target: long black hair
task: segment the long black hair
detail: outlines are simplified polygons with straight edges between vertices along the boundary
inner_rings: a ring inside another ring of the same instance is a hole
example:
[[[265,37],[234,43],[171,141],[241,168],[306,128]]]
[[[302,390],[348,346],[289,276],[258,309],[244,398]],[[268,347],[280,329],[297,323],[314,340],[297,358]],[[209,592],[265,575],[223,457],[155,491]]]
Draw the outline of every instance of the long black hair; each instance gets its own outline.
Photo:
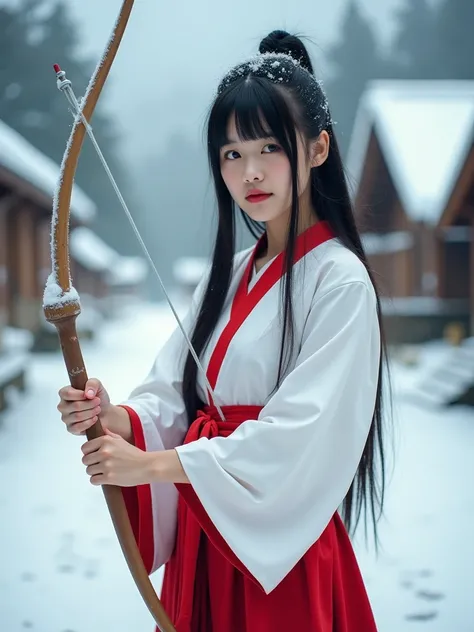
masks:
[[[292,176],[292,208],[285,254],[285,273],[282,285],[282,302],[283,326],[277,386],[281,383],[293,348],[294,336],[292,293],[293,264],[299,217],[297,136],[299,131],[308,142],[318,138],[322,130],[326,130],[330,138],[329,155],[322,165],[311,170],[310,181],[312,206],[316,211],[319,220],[325,220],[339,240],[363,262],[375,287],[373,278],[356,225],[349,192],[325,94],[315,77],[308,53],[300,39],[283,31],[274,31],[262,41],[258,55],[232,69],[221,82],[209,115],[207,127],[208,155],[216,191],[218,211],[218,227],[209,279],[191,338],[197,353],[201,354],[208,343],[222,311],[231,280],[235,250],[236,206],[221,176],[220,150],[227,142],[228,121],[234,116],[239,139],[252,140],[275,137],[289,159]],[[377,305],[382,341],[382,348],[375,408],[370,431],[356,475],[343,502],[342,517],[349,532],[354,532],[364,508],[366,528],[368,507],[373,519],[374,534],[377,542],[376,524],[382,512],[385,486],[385,461],[382,437],[383,429],[382,402],[386,348],[383,330],[379,296],[376,289]],[[190,422],[202,404],[196,390],[197,366],[189,353],[184,367],[183,390],[186,409]],[[246,226],[256,238],[264,233],[264,225],[254,221],[240,209]]]

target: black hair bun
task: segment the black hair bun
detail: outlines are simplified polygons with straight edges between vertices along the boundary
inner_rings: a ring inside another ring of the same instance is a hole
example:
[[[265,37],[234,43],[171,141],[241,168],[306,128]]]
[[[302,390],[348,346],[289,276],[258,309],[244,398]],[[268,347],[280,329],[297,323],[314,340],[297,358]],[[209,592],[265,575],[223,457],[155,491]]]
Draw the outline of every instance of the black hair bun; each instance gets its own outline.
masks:
[[[283,53],[289,55],[294,59],[304,68],[314,75],[313,67],[307,49],[300,39],[296,36],[292,35],[285,31],[281,30],[274,30],[261,41],[259,48],[259,53]]]

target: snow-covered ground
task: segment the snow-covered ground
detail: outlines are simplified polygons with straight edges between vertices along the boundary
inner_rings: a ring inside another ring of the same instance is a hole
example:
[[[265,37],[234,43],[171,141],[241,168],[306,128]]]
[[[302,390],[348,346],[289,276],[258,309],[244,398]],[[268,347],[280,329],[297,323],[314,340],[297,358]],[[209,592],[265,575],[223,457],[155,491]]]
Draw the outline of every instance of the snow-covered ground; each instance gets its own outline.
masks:
[[[411,404],[400,396],[412,378],[417,378],[413,370],[394,365],[393,382],[395,387],[392,447],[388,452],[390,460],[385,516],[380,525],[381,549],[377,558],[372,548],[367,550],[359,536],[356,547],[380,632],[403,632],[411,630],[422,630],[428,632],[474,632],[474,602],[471,595],[474,582],[474,542],[472,535],[474,524],[474,492],[472,484],[474,477],[474,409],[466,407],[424,410]]]
[[[80,447],[85,440],[67,435],[56,410],[58,388],[66,383],[65,370],[59,354],[33,356],[26,395],[16,399],[14,406],[3,416],[0,431],[0,631],[18,632],[30,629],[39,632],[152,632],[154,626],[136,590],[116,541],[100,489],[90,486],[82,464]],[[360,541],[355,545],[381,632],[474,632],[474,601],[471,595],[474,584],[474,458],[474,410],[465,408],[423,411],[396,396],[393,448],[395,465],[388,484],[386,516],[380,527],[382,549],[378,557]],[[98,340],[82,344],[89,375],[102,378],[114,400],[121,400],[148,369],[156,351],[174,325],[168,309],[144,306],[105,326]],[[395,384],[406,383],[407,373],[396,366]],[[159,575],[153,581],[159,586]]]

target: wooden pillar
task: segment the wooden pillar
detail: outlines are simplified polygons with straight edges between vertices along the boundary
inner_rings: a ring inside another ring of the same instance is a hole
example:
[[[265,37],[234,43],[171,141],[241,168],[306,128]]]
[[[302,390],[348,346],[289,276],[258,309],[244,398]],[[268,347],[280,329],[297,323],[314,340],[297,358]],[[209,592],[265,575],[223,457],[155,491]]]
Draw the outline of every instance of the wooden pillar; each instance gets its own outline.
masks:
[[[470,302],[471,330],[470,332],[471,336],[474,336],[474,209],[471,209],[471,228],[470,251]]]
[[[420,255],[421,267],[421,296],[439,296],[439,284],[437,260],[437,239],[435,229],[427,224],[420,224],[420,239],[421,251]]]
[[[397,252],[392,255],[392,263],[391,270],[394,287],[396,288],[396,292],[395,296],[406,297],[413,296],[413,279],[412,250],[409,246],[407,249]]]
[[[7,308],[7,284],[8,280],[7,263],[7,251],[8,247],[7,232],[7,219],[6,214],[0,207],[0,309],[3,313]]]
[[[7,205],[0,200],[0,349],[1,351],[2,339],[2,333],[3,327],[8,323],[9,300],[8,285],[8,253],[7,222]]]
[[[9,324],[35,332],[38,328],[40,323],[39,286],[37,280],[37,253],[35,217],[35,209],[26,203],[22,202],[9,212],[9,236],[11,248],[8,257],[11,271],[12,283],[10,289],[12,305],[12,313]]]
[[[36,277],[35,254],[36,248],[34,230],[34,220],[33,215],[30,209],[26,207],[21,207],[18,212],[18,252],[20,258],[19,273],[19,289],[22,296],[29,300],[35,298],[37,294],[36,289]]]
[[[12,239],[11,222],[11,218],[13,210],[18,202],[18,198],[13,194],[8,194],[0,199],[0,328],[5,325],[12,324],[14,306],[12,300],[14,279],[12,275],[11,260],[13,252],[14,240]]]
[[[40,218],[37,223],[36,237],[37,241],[37,273],[38,297],[42,299],[45,285],[52,268],[50,249],[50,237],[51,227],[49,218]]]
[[[447,270],[446,243],[446,239],[442,229],[438,229],[436,233],[437,235],[437,270],[439,283],[438,284],[438,296],[441,298],[446,298],[447,294],[447,285],[449,281]]]

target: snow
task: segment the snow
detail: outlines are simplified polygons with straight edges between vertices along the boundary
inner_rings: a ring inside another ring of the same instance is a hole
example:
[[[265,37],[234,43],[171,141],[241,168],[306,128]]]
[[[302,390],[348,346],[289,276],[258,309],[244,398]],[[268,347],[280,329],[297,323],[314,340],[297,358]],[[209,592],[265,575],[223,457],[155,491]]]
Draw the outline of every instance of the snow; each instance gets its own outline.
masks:
[[[208,264],[207,260],[203,257],[180,257],[175,262],[173,266],[173,275],[176,281],[181,284],[196,286],[203,276]]]
[[[102,272],[110,269],[118,256],[118,253],[109,246],[92,231],[85,227],[79,227],[71,231],[70,240],[70,252],[71,256],[87,269],[98,272]]]
[[[18,375],[25,369],[27,357],[26,355],[18,355],[13,356],[8,356],[0,355],[0,385],[4,384],[10,380],[14,377]]]
[[[362,236],[363,245],[367,255],[371,255],[393,253],[410,249],[413,245],[414,241],[413,235],[407,232],[401,231],[397,231],[388,234],[364,233]]]
[[[56,189],[60,171],[59,166],[33,146],[17,132],[0,120],[0,165],[7,169],[52,198]],[[88,222],[95,216],[96,210],[95,204],[86,196],[78,186],[74,186],[72,195],[71,210],[74,217],[80,221]]]
[[[433,340],[421,345],[415,345],[404,352],[411,365],[396,373],[397,388],[399,393],[413,401],[431,406],[439,407],[464,395],[470,387],[474,385],[474,338],[466,338],[458,347],[444,340]]]
[[[59,354],[35,354],[31,361],[28,390],[2,418],[0,446],[0,540],[2,544],[0,572],[0,608],[3,631],[18,632],[29,629],[39,632],[102,632],[107,629],[122,632],[153,630],[153,623],[134,586],[115,537],[100,489],[90,486],[82,464],[80,447],[85,440],[66,433],[57,410],[57,390],[66,383],[66,371]],[[389,476],[385,518],[380,525],[381,551],[377,558],[371,545],[366,547],[360,534],[356,541],[356,550],[380,632],[410,632],[421,628],[425,632],[473,632],[474,622],[471,588],[474,583],[474,501],[472,483],[474,476],[474,411],[463,407],[435,411],[418,408],[403,399],[399,386],[401,377],[415,374],[397,362],[394,367],[396,393],[393,450],[388,444]],[[125,398],[133,386],[147,374],[157,350],[175,325],[167,307],[133,304],[120,321],[111,321],[94,342],[82,344],[89,375],[102,378],[114,402]],[[151,578],[159,588],[161,573]]]
[[[474,609],[472,604],[471,587],[474,581],[472,529],[474,525],[474,500],[471,482],[474,475],[474,462],[472,458],[472,446],[474,439],[474,414],[471,410],[464,408],[435,411],[424,410],[399,400],[396,408],[394,453],[396,466],[389,480],[385,517],[380,529],[382,549],[378,558],[367,551],[361,541],[356,548],[380,632],[406,632],[418,629],[417,622],[422,624],[423,632],[471,632],[474,628]]]
[[[33,337],[30,331],[17,328],[9,327],[4,327],[0,333],[0,385],[4,384],[14,377],[19,375],[26,368],[28,361],[28,354],[33,344]]]
[[[17,328],[9,327],[4,327],[0,333],[0,386],[7,384],[13,379],[21,375],[27,367],[30,350],[33,344],[33,335],[29,331]]]
[[[48,307],[63,306],[72,303],[76,303],[80,305],[80,298],[78,293],[75,288],[71,286],[68,291],[64,292],[58,283],[54,273],[51,273],[48,277],[43,296],[43,307]]]
[[[237,80],[242,77],[252,75],[269,79],[272,83],[286,84],[290,82],[296,69],[306,74],[306,86],[303,96],[312,113],[313,118],[320,122],[320,129],[324,129],[333,124],[330,115],[328,101],[322,83],[301,64],[299,60],[286,53],[280,52],[266,52],[254,54],[228,71],[218,86],[217,94],[220,94]]]
[[[110,271],[107,278],[107,282],[112,286],[137,286],[144,282],[148,274],[148,266],[145,260],[140,257],[126,257],[120,256],[113,267]]]
[[[12,327],[4,327],[1,332],[1,341],[2,349],[7,349],[14,352],[29,350],[33,344],[33,334],[28,330]]]
[[[457,178],[471,148],[474,136],[474,81],[372,81],[369,85],[360,102],[346,164],[349,177],[359,183],[361,177],[372,132],[377,136],[394,183],[406,211],[414,221],[437,225],[448,202]]]
[[[394,370],[394,381],[398,392],[405,395],[421,380],[426,379],[435,367],[445,363],[453,348],[447,341],[439,339],[427,342],[420,345],[406,345],[400,353],[400,357],[399,361],[393,364]],[[406,355],[409,355],[409,364],[406,363]]]
[[[70,253],[84,267],[95,272],[104,272],[107,283],[112,286],[127,285],[139,285],[144,281],[148,273],[148,267],[144,259],[140,257],[129,257],[120,255],[91,230],[85,227],[79,227],[71,232],[70,241]]]
[[[404,297],[382,298],[382,304],[384,315],[401,315],[408,316],[450,314],[463,314],[467,312],[469,308],[469,304],[467,300],[461,299],[442,299],[437,297],[421,296],[416,296],[412,297]]]
[[[106,630],[125,632],[154,629],[150,616],[134,585],[117,541],[101,491],[89,484],[82,465],[80,447],[86,439],[73,437],[66,432],[56,410],[58,389],[67,382],[67,374],[60,354],[36,354],[31,357],[28,390],[2,418],[0,445],[0,547],[0,595],[1,629],[7,632],[21,632],[28,627],[38,632],[102,632]],[[145,377],[156,351],[175,325],[168,309],[148,307],[135,303],[122,321],[109,323],[102,331],[101,339],[81,344],[89,375],[101,377],[115,401],[125,397],[132,385]],[[158,586],[161,575],[152,578]]]

